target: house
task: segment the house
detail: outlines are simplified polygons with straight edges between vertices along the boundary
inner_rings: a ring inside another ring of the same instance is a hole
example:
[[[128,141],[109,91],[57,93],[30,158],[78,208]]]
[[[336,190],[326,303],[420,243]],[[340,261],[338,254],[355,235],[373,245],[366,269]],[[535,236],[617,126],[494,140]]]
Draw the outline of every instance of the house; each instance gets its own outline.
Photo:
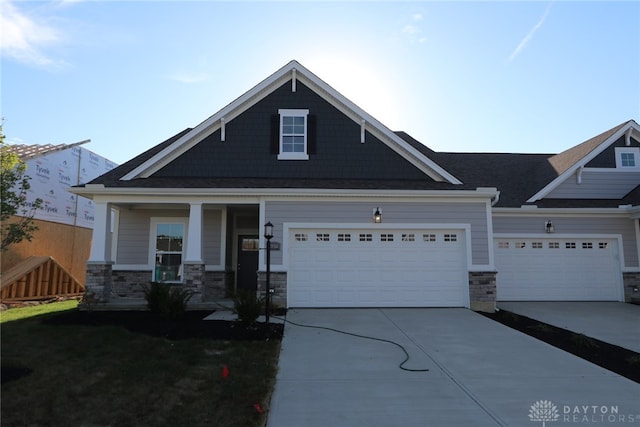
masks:
[[[20,144],[4,145],[3,149],[18,156],[26,165],[25,175],[30,177],[30,187],[26,195],[26,207],[30,206],[38,198],[42,200],[42,208],[35,211],[33,221],[38,228],[31,241],[23,241],[9,246],[2,254],[1,267],[3,274],[3,288],[9,284],[4,276],[13,268],[19,268],[21,263],[33,264],[33,259],[29,262],[30,257],[37,257],[48,263],[56,264],[76,281],[85,284],[86,261],[90,253],[94,211],[93,201],[87,198],[78,196],[67,191],[72,186],[88,182],[114,168],[116,164],[84,147],[90,140],[85,140],[70,144]],[[58,289],[53,277],[49,282],[52,290]],[[52,294],[36,292],[35,296],[49,296]],[[63,280],[61,275],[57,281]]]
[[[393,132],[294,60],[200,124],[183,131],[89,183],[72,190],[93,200],[96,209],[92,251],[87,267],[87,287],[105,303],[140,292],[138,284],[153,281],[181,284],[198,292],[198,301],[213,301],[236,289],[264,291],[266,242],[262,230],[267,221],[274,225],[270,268],[274,302],[287,307],[466,307],[476,310],[494,311],[496,300],[628,300],[640,284],[640,125],[630,120],[560,154],[436,153],[403,132]]]

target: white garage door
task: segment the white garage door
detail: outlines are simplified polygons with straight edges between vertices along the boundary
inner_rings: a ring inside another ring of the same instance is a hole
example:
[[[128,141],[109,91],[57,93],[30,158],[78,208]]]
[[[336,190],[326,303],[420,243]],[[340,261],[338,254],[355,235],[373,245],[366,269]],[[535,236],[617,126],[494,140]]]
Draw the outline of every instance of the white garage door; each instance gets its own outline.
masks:
[[[329,229],[295,229],[290,232],[288,287],[288,305],[292,307],[395,307],[466,306],[468,302],[468,274],[466,265],[464,235],[463,230],[391,230],[351,229],[347,230]]]
[[[619,300],[620,281],[621,277],[617,241],[613,239],[594,239],[512,238],[506,239],[495,239],[495,256],[497,271],[497,300],[502,301],[534,300],[541,301],[556,301]]]

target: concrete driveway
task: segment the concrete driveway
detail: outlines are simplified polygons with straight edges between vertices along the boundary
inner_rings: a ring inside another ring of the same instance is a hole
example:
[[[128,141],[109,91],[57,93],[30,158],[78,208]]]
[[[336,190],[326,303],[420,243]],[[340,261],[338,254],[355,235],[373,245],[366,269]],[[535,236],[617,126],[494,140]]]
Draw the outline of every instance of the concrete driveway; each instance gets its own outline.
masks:
[[[640,385],[620,376],[497,323],[467,309],[293,309],[288,312],[287,319],[300,324],[323,326],[395,341],[405,346],[411,357],[407,368],[428,368],[430,372],[406,372],[397,368],[405,355],[393,345],[317,329],[312,329],[286,324],[276,385],[271,401],[268,427],[415,426],[540,426],[547,416],[559,415],[552,425],[640,425]],[[541,401],[549,401],[557,408],[546,415],[533,406]]]
[[[537,320],[558,327],[583,334],[596,339],[640,353],[640,306],[618,302],[549,302],[536,301],[532,302],[501,302],[497,304],[499,308]]]

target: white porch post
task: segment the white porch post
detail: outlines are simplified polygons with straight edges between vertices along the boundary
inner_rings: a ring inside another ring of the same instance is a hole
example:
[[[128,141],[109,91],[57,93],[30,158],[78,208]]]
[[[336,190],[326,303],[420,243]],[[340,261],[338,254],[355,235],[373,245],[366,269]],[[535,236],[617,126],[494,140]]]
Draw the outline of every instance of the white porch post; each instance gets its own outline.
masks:
[[[87,261],[95,263],[106,263],[111,261],[111,204],[106,202],[95,202],[94,226],[93,230],[90,259]]]
[[[187,237],[187,246],[186,250],[185,263],[198,264],[203,264],[202,253],[202,204],[195,204],[190,204],[190,210]]]

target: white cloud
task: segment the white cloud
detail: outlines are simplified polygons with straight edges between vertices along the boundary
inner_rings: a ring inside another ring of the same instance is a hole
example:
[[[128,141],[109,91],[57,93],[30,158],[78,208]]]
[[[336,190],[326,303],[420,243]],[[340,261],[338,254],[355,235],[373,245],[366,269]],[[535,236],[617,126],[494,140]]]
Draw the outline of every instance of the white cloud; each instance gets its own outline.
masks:
[[[2,36],[0,40],[0,51],[3,56],[28,64],[46,67],[58,67],[66,64],[62,61],[56,60],[45,53],[43,47],[62,42],[62,33],[55,28],[37,20],[22,12],[8,0],[0,1],[0,26],[2,30]]]
[[[410,42],[414,43],[416,42],[421,44],[427,41],[426,37],[422,36],[422,27],[417,24],[423,20],[423,14],[419,13],[412,14],[410,19],[411,23],[406,24],[402,29],[402,33],[406,35]]]
[[[508,58],[508,62],[512,61],[523,51],[526,46],[531,40],[540,27],[542,26],[548,15],[551,9],[552,3],[549,3],[542,16],[525,37],[521,41],[515,49]]]

